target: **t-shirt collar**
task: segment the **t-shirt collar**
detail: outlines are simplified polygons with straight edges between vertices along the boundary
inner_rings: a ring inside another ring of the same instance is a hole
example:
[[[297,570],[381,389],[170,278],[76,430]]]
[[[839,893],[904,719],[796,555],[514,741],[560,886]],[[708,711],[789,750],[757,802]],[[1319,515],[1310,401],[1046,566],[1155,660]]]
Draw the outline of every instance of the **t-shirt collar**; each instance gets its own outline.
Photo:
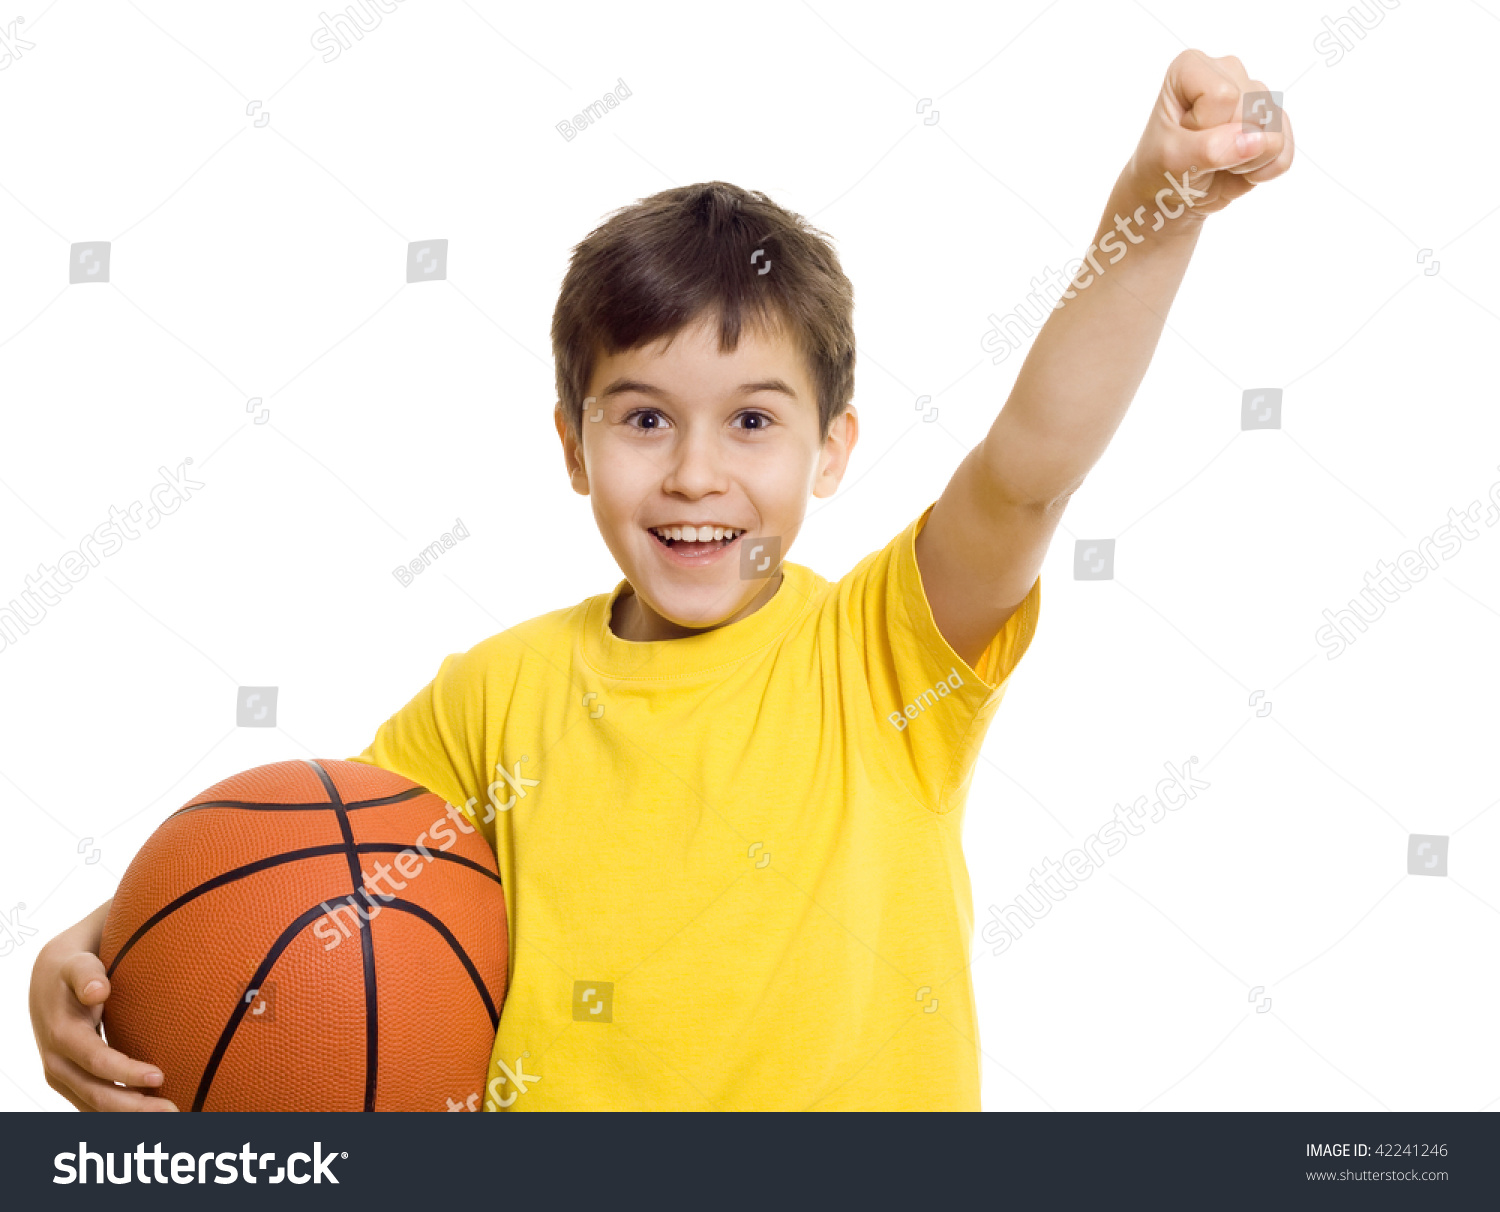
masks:
[[[666,678],[698,675],[739,660],[762,649],[780,638],[806,609],[816,578],[810,569],[786,560],[782,562],[783,580],[770,600],[749,616],[702,634],[667,640],[629,641],[620,638],[608,627],[614,604],[629,586],[628,579],[621,579],[610,593],[589,599],[585,617],[583,655],[588,664],[604,676],[631,678]]]

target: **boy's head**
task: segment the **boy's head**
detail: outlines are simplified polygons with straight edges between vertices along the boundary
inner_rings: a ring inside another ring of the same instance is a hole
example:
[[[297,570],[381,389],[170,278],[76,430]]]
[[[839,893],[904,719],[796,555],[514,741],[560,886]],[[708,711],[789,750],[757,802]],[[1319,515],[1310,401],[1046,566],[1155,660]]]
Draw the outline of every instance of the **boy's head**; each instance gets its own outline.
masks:
[[[742,576],[740,552],[746,538],[784,556],[801,526],[809,494],[825,498],[836,490],[857,437],[857,417],[851,405],[855,351],[852,288],[826,238],[764,196],[719,181],[667,190],[613,214],[575,248],[552,322],[558,396],[555,419],[574,490],[590,497],[598,526],[634,593],[619,600],[611,626],[623,639],[644,640],[676,637],[738,621],[769,600],[782,579],[774,566],[761,576]],[[746,533],[708,561],[665,546],[651,528],[708,522]]]

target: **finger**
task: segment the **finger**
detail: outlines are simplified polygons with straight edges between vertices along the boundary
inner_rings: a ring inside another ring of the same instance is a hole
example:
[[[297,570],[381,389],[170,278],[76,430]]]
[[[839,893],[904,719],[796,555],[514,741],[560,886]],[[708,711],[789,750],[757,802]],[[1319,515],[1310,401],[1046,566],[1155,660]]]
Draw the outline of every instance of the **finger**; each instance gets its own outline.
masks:
[[[154,1088],[163,1084],[163,1075],[156,1065],[132,1058],[106,1044],[85,1022],[76,1020],[64,1030],[57,1031],[55,1047],[59,1055],[96,1078],[112,1083],[118,1082],[141,1088]]]
[[[94,1006],[103,1002],[109,994],[110,987],[105,968],[97,955],[87,952],[79,952],[64,962],[61,971],[62,978],[78,1001],[87,1006]]]
[[[1244,179],[1253,184],[1259,184],[1272,179],[1286,172],[1290,166],[1294,157],[1294,140],[1290,117],[1284,110],[1282,114],[1283,136],[1282,147],[1274,160],[1246,175]]]
[[[1272,102],[1269,112],[1259,111],[1253,117],[1246,112],[1249,94],[1262,93],[1269,96],[1270,92],[1260,80],[1248,81],[1246,96],[1242,101],[1241,124],[1244,132],[1259,132],[1262,136],[1258,150],[1253,150],[1250,159],[1228,170],[1238,175],[1247,175],[1276,160],[1282,151],[1285,140],[1284,130],[1271,128],[1275,126],[1284,127],[1284,122],[1276,122],[1278,115],[1284,119],[1284,111]]]
[[[1251,136],[1253,140],[1247,150],[1249,158],[1225,170],[1231,173],[1244,176],[1255,172],[1276,160],[1283,150],[1284,137],[1282,132],[1260,131],[1250,129],[1239,132],[1245,135]]]
[[[53,1077],[49,1071],[44,1077],[47,1085],[71,1104],[76,1110],[83,1111],[93,1110],[86,1103],[73,1093],[72,1089]]]
[[[1266,138],[1262,131],[1246,130],[1237,119],[1201,132],[1180,130],[1171,139],[1168,160],[1183,166],[1191,164],[1195,172],[1202,174],[1215,171],[1231,169],[1264,158]]]
[[[1211,59],[1199,51],[1188,51],[1178,56],[1169,67],[1165,86],[1182,109],[1180,123],[1189,130],[1203,131],[1220,126],[1236,116],[1242,91],[1241,83],[1221,61]]]
[[[53,1065],[49,1072],[49,1084],[55,1089],[67,1087],[58,1091],[81,1110],[103,1112],[126,1111],[175,1111],[179,1109],[168,1099],[153,1097],[93,1078],[66,1057],[52,1057]]]
[[[176,1104],[158,1093],[148,1089],[137,1089],[127,1087],[128,1092],[139,1096],[144,1099],[143,1109],[150,1112],[176,1112],[180,1111]]]
[[[1234,55],[1225,55],[1210,60],[1224,74],[1232,80],[1241,91],[1245,91],[1250,82],[1245,68],[1242,62]]]

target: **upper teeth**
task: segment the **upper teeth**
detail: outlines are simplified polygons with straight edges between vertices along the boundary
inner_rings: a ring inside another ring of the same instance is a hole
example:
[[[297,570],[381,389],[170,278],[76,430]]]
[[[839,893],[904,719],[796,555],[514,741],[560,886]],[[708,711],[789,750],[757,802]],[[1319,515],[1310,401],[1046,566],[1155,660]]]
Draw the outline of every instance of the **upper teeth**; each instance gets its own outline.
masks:
[[[684,527],[653,527],[653,532],[665,538],[670,538],[676,541],[699,542],[719,541],[727,537],[731,539],[744,532],[739,529],[714,526]]]

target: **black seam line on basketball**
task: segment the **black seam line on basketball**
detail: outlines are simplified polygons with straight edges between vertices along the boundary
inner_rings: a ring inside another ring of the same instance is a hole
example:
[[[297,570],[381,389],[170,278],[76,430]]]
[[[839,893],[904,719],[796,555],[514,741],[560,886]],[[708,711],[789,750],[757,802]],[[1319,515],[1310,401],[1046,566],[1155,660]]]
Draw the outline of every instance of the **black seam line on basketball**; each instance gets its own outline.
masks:
[[[224,807],[268,811],[302,811],[325,810],[331,806],[327,803],[292,803],[282,804],[229,800],[220,800],[189,805],[172,814],[174,816],[204,808],[217,808]],[[416,787],[393,795],[344,805],[347,810],[351,811],[403,802],[431,792],[424,788]]]
[[[112,960],[107,969],[106,976],[112,978],[118,966],[129,951],[149,930],[177,909],[206,893],[224,885],[276,866],[309,858],[346,853],[346,847],[341,842],[285,852],[238,867],[207,880],[179,896],[147,919],[129,938]]]
[[[373,1112],[377,1080],[378,1058],[378,1036],[376,974],[373,950],[373,931],[361,929],[360,936],[364,978],[366,1046],[366,1058],[364,1111]],[[336,814],[344,840],[351,881],[351,897],[357,897],[364,889],[364,878],[347,809],[333,781],[325,769],[314,759],[302,759],[315,770],[329,798],[329,806]]]
[[[455,862],[484,875],[503,887],[503,882],[499,874],[465,857],[439,850],[426,852],[429,858]],[[387,842],[364,842],[356,844],[356,850],[360,853],[392,852],[409,851],[419,853],[419,849],[410,844]]]
[[[286,947],[312,922],[330,913],[325,900],[300,914],[274,942],[256,969],[246,990],[262,988],[264,981]],[[224,1029],[219,1038],[202,1075],[192,1108],[194,1112],[202,1111],[213,1079],[233,1038],[238,1025],[249,1009],[245,994],[237,994],[237,1002]]]
[[[410,913],[426,922],[442,936],[467,971],[484,1004],[492,1024],[492,1029],[498,1030],[500,1017],[481,974],[457,939],[442,921],[422,906],[398,898],[384,904],[383,907],[398,909]]]

